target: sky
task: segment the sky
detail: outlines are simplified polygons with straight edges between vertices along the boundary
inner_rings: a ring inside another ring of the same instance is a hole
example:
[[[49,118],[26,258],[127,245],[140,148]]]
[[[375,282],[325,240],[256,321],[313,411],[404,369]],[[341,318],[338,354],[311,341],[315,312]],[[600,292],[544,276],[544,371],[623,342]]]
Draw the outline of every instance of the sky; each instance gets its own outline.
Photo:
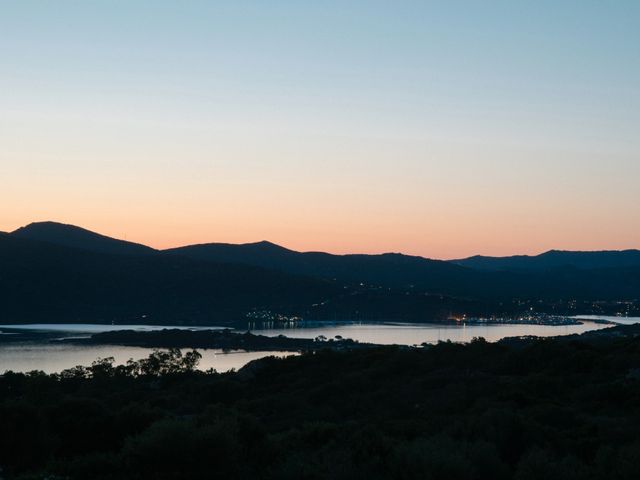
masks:
[[[8,0],[0,3],[0,230],[9,231],[33,221],[52,220],[79,225],[105,234],[162,248],[194,243],[271,241],[294,249],[352,253],[402,252],[436,258],[537,253],[553,248],[579,250],[640,248],[640,2],[635,0],[439,1],[162,1],[56,1]]]

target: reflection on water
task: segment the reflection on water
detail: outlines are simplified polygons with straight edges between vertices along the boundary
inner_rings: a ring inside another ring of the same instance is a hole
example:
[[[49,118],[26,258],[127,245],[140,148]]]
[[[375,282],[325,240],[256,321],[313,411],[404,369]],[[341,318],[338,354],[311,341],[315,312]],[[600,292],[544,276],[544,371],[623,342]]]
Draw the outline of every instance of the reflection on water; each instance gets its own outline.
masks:
[[[597,320],[601,320],[610,322],[615,323],[621,325],[630,325],[640,323],[640,317],[626,317],[612,316],[590,315],[584,315],[573,317],[579,320],[591,320],[589,321]]]
[[[466,342],[470,341],[475,337],[483,337],[488,341],[497,341],[503,338],[517,336],[539,336],[543,337],[576,334],[583,333],[587,331],[609,327],[610,325],[596,323],[592,321],[586,321],[578,325],[535,325],[513,324],[474,325],[430,324],[361,324],[357,323],[349,324],[341,323],[301,326],[292,326],[288,328],[257,328],[251,329],[252,333],[270,336],[283,335],[294,338],[315,338],[322,335],[328,338],[339,336],[356,340],[365,343],[411,345],[418,345],[424,343],[434,344],[440,341]]]
[[[88,366],[98,358],[114,357],[116,364],[123,364],[130,359],[138,360],[147,357],[153,349],[136,347],[102,345],[98,346],[81,346],[57,343],[26,343],[0,345],[0,374],[8,370],[19,372],[25,372],[35,370],[41,370],[47,373],[55,373],[65,369],[80,365]],[[208,349],[197,350],[203,355],[198,368],[204,370],[212,368],[220,372],[238,369],[253,360],[268,356],[290,356],[292,352],[254,352],[236,351],[225,353],[220,350]]]
[[[31,331],[53,332],[87,334],[91,334],[103,332],[125,330],[148,331],[155,331],[165,329],[205,330],[218,329],[222,329],[226,327],[210,326],[170,326],[166,325],[162,326],[152,325],[130,325],[124,324],[120,325],[108,324],[15,324],[11,325],[0,325],[0,329],[15,329]]]
[[[270,336],[284,335],[294,338],[314,338],[321,336],[332,338],[339,336],[365,343],[412,345],[442,341],[467,342],[476,337],[483,337],[489,341],[496,341],[506,337],[521,336],[551,336],[577,334],[596,329],[606,328],[611,325],[593,322],[596,320],[609,320],[620,323],[638,323],[640,319],[628,319],[617,317],[581,317],[586,319],[581,325],[560,325],[562,326],[509,324],[479,325],[371,323],[318,322],[293,325],[288,328],[251,328],[252,333]],[[97,346],[81,346],[44,341],[38,342],[0,344],[0,373],[7,370],[22,371],[41,370],[48,373],[56,372],[79,365],[88,366],[98,358],[114,357],[117,364],[121,364],[132,358],[136,360],[147,357],[152,350],[148,348],[103,345]],[[0,329],[13,328],[35,332],[57,332],[60,338],[84,336],[103,331],[128,329],[141,330],[155,330],[167,328],[211,329],[220,327],[150,326],[144,325],[52,324],[2,325]],[[240,368],[250,361],[270,355],[282,356],[291,355],[291,352],[246,352],[242,351],[225,353],[220,350],[208,349],[199,351],[203,356],[199,367],[204,370],[213,368],[221,372]],[[7,335],[14,332],[0,332]]]

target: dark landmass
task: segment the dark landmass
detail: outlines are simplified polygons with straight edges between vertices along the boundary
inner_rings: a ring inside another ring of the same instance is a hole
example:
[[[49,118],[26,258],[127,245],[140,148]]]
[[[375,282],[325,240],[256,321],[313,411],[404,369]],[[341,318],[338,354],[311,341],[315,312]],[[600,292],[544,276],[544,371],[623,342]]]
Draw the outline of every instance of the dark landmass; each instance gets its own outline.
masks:
[[[64,340],[69,343],[88,345],[115,345],[157,348],[187,348],[259,351],[311,351],[328,348],[341,350],[348,349],[371,348],[377,345],[356,342],[351,339],[329,339],[321,337],[315,339],[293,338],[282,336],[271,337],[253,334],[249,332],[243,333],[233,332],[229,329],[219,330],[199,330],[195,331],[179,329],[165,329],[156,331],[142,331],[125,330],[97,333],[88,338]]]
[[[73,338],[60,340],[63,342],[84,345],[110,345],[131,346],[153,348],[180,348],[203,349],[241,350],[250,351],[293,351],[300,352],[327,349],[345,350],[380,347],[381,345],[362,343],[339,336],[335,338],[328,338],[321,336],[314,339],[302,338],[293,338],[282,335],[276,336],[257,335],[250,332],[235,332],[229,329],[201,330],[168,329],[151,331],[122,330],[97,333],[85,338]],[[548,324],[560,325],[579,324],[579,321],[564,319],[550,319]],[[453,322],[442,322],[448,324]]]
[[[527,270],[494,268],[472,268],[463,261],[448,262],[394,253],[375,255],[335,255],[319,252],[296,252],[268,242],[238,245],[214,243],[181,247],[165,251],[199,260],[245,264],[335,280],[347,284],[376,286],[406,291],[417,291],[483,301],[509,300],[513,298],[602,300],[611,299],[638,299],[640,295],[640,253],[628,252],[563,252],[548,252],[556,261],[547,267]],[[581,263],[583,268],[578,268],[571,262],[572,258],[582,258],[583,254],[591,258],[590,265],[585,261]],[[615,261],[607,260],[615,256]]]
[[[101,253],[124,255],[146,255],[158,253],[157,251],[147,246],[109,237],[75,226],[62,224],[54,222],[36,222],[20,228],[10,233],[13,237],[52,243],[64,246]]]
[[[60,338],[61,334],[60,332],[45,331],[27,330],[16,328],[4,328],[0,326],[0,345],[10,343],[28,343],[32,342],[37,343],[41,343]],[[1,372],[2,365],[0,365],[0,370]]]
[[[564,260],[551,268],[499,270],[466,267],[447,262],[399,254],[367,255],[334,255],[318,252],[300,253],[266,242],[245,245],[205,244],[163,251],[103,236],[74,226],[42,221],[0,236],[0,323],[104,323],[204,325],[242,325],[254,311],[271,311],[275,315],[290,315],[312,320],[335,320],[431,322],[464,315],[479,317],[518,315],[529,311],[559,315],[591,314],[640,315],[640,267],[633,262],[633,252],[558,252],[564,256],[588,256],[591,260],[580,268]],[[617,258],[615,265],[608,261],[609,256]]]
[[[536,256],[529,256],[525,255],[501,257],[475,256],[458,260],[452,260],[451,263],[476,269],[498,271],[514,271],[545,270],[563,268],[596,269],[640,267],[640,250],[608,251],[587,251],[589,252],[552,250]]]
[[[121,255],[100,253],[6,235],[0,237],[0,321],[4,323],[118,323],[179,324],[221,324],[243,319],[246,312],[256,307],[267,308],[281,311],[298,310],[341,293],[341,288],[323,280],[296,276],[249,266],[222,264],[195,261],[185,257],[164,255]]]
[[[387,347],[347,351],[323,350],[283,359],[268,358],[252,362],[236,373],[194,372],[197,353],[157,352],[147,359],[115,368],[108,359],[53,375],[8,373],[0,377],[0,465],[4,479],[191,479],[195,478],[260,479],[390,479],[485,480],[572,479],[576,480],[637,479],[640,475],[638,429],[640,425],[640,326],[611,328],[571,338],[527,339],[490,343],[478,340],[465,345],[449,343],[418,349]]]
[[[348,284],[365,284],[396,288],[405,288],[414,286],[435,288],[438,294],[437,288],[445,290],[458,282],[469,283],[468,275],[473,274],[469,270],[443,261],[394,253],[375,255],[352,254],[348,255],[336,255],[320,252],[297,252],[265,241],[259,243],[236,245],[215,243],[190,246],[167,250],[167,253],[177,254],[198,260],[251,265],[280,270],[285,272],[335,280]]]

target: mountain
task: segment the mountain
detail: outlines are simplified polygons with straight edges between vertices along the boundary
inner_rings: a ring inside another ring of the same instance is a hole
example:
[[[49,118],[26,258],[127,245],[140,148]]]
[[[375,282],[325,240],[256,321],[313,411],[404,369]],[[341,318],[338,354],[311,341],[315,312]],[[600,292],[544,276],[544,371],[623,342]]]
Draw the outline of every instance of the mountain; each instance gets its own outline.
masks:
[[[146,255],[158,253],[153,249],[143,245],[109,237],[76,226],[53,222],[36,222],[20,228],[10,233],[10,235],[19,238],[39,241],[101,253],[125,255]]]
[[[610,251],[566,251],[552,250],[536,256],[522,256],[499,257],[475,256],[458,260],[452,260],[451,263],[461,266],[482,270],[503,271],[548,270],[569,267],[581,269],[595,269],[618,268],[640,267],[640,250]]]
[[[374,255],[335,255],[318,252],[298,252],[264,241],[256,243],[235,245],[214,243],[188,246],[169,250],[164,252],[204,261],[243,264],[279,270],[288,273],[318,277],[353,286],[362,285],[366,287],[394,289],[406,292],[421,292],[494,302],[502,302],[517,298],[552,299],[640,299],[640,262],[634,263],[634,252],[552,252],[536,257],[514,257],[505,262],[506,267],[480,268],[484,260],[449,262],[393,253]],[[367,303],[374,304],[369,291]],[[524,268],[520,265],[533,265]]]
[[[427,321],[448,318],[457,312],[472,315],[514,314],[533,306],[537,309],[578,313],[574,305],[601,305],[600,301],[610,302],[618,312],[619,301],[640,300],[640,267],[633,264],[634,252],[562,252],[541,255],[548,263],[542,264],[539,257],[511,257],[504,268],[484,268],[394,253],[375,255],[335,255],[319,252],[297,252],[265,241],[251,244],[202,244],[161,251],[104,236],[73,226],[45,222],[28,226],[11,233],[0,234],[0,323],[45,322],[101,322],[175,324],[245,324],[247,313],[268,311],[320,320],[335,319]],[[548,266],[520,268],[523,263]]]
[[[363,276],[353,272],[361,267],[372,284],[385,283],[403,285],[413,276],[423,284],[428,280],[434,290],[439,291],[438,268],[459,272],[468,270],[441,262],[398,255],[367,256],[363,255],[336,256],[322,253],[301,254],[266,242],[243,246],[219,244],[219,250],[226,252],[221,261],[204,254],[212,249],[193,249],[200,254],[188,256],[179,251],[157,252],[143,249],[141,255],[130,254],[128,249],[111,248],[109,253],[104,252],[103,236],[75,227],[46,223],[45,234],[34,235],[43,231],[30,226],[0,237],[0,323],[49,322],[76,323],[106,322],[168,324],[246,324],[246,314],[252,311],[301,315],[311,319],[427,320],[445,319],[453,312],[484,312],[491,308],[482,302],[440,295],[425,295],[422,287],[414,292],[404,287],[392,290],[360,285]],[[107,238],[109,247],[129,247],[129,243]],[[396,268],[407,261],[419,263],[422,267]],[[63,233],[54,236],[51,231]]]
[[[330,282],[247,266],[195,261],[185,257],[159,254],[127,255],[94,252],[86,248],[77,248],[24,238],[18,235],[0,235],[0,323],[42,322],[83,323],[99,322],[175,324],[214,323],[221,324],[244,318],[246,312],[256,309],[272,309],[276,311],[302,311],[314,303],[320,303],[342,291]]]
[[[480,276],[475,272],[463,267],[442,261],[394,253],[374,255],[357,254],[337,255],[320,252],[297,252],[266,241],[256,243],[242,244],[231,244],[213,243],[188,246],[165,250],[165,253],[180,255],[199,260],[250,265],[279,270],[289,273],[323,278],[351,284],[361,284],[399,288],[426,288],[436,291],[457,285],[463,286]]]

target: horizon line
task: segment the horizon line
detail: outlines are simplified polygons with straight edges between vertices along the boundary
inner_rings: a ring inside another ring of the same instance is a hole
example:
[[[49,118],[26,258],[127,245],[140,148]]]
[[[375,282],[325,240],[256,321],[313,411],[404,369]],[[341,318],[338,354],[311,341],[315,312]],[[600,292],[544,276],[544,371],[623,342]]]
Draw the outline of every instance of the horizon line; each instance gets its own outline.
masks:
[[[297,253],[323,253],[340,256],[347,255],[402,255],[449,262],[477,257],[499,258],[520,257],[535,257],[552,252],[581,253],[595,253],[618,252],[640,251],[640,248],[609,249],[605,248],[591,250],[556,248],[539,250],[538,253],[519,253],[503,255],[494,255],[478,253],[461,257],[441,258],[403,252],[399,250],[395,251],[387,251],[365,252],[360,251],[350,252],[335,252],[328,250],[308,250],[291,248],[280,243],[265,239],[254,241],[233,242],[221,241],[208,241],[182,244],[164,248],[159,248],[145,242],[129,240],[125,234],[123,238],[111,234],[103,233],[73,223],[51,220],[41,220],[30,222],[8,230],[0,230],[0,233],[11,234],[23,228],[36,224],[52,224],[81,229],[91,233],[119,241],[127,242],[144,246],[160,252],[193,246],[216,244],[221,245],[239,246],[254,245],[265,243]]]

